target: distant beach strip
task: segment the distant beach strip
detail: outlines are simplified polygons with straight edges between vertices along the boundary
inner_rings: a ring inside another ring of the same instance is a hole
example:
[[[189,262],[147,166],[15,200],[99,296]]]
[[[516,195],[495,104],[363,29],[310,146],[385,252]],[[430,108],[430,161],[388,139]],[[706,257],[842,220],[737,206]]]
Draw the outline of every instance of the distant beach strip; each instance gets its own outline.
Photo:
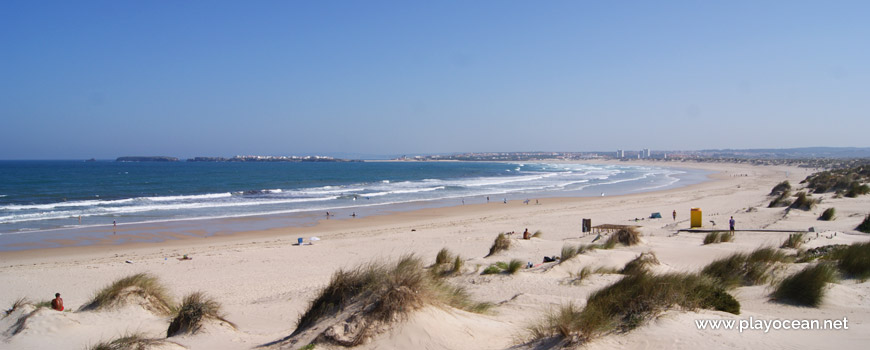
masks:
[[[0,167],[0,251],[12,235],[17,243],[31,240],[24,237],[48,231],[51,236],[72,232],[81,233],[118,223],[122,225],[253,216],[270,216],[279,215],[299,218],[295,224],[307,224],[301,218],[319,215],[328,211],[340,216],[355,214],[359,217],[386,211],[406,210],[477,203],[557,197],[586,197],[634,193],[678,187],[705,181],[708,171],[651,166],[548,163],[444,162],[270,163],[149,162],[2,161]]]

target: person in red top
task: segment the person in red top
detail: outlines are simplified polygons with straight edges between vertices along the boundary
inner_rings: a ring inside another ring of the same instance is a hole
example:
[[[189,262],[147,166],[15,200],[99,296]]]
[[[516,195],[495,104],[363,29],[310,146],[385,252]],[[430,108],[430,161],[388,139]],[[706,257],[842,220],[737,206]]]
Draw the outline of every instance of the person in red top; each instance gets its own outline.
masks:
[[[59,311],[64,311],[63,300],[60,296],[60,293],[55,293],[56,298],[51,301],[51,305],[52,309]]]

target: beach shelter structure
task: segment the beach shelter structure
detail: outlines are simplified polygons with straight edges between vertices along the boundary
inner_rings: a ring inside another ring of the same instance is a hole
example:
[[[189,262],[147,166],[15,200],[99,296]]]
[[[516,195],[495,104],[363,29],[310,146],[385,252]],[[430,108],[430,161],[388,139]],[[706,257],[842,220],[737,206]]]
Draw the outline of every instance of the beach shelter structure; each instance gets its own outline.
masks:
[[[690,227],[693,228],[697,228],[702,227],[702,212],[700,208],[692,208],[690,212]]]
[[[661,214],[659,212],[655,212],[650,215],[650,218],[662,218]]]

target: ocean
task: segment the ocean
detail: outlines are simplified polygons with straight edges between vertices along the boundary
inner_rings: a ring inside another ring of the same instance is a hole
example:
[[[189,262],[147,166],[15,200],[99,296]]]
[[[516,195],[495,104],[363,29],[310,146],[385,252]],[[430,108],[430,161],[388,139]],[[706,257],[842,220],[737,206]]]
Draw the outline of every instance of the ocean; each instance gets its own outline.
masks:
[[[6,237],[19,236],[13,240],[19,243],[29,234],[59,230],[83,232],[90,227],[103,227],[114,222],[123,225],[159,222],[251,216],[325,213],[329,211],[340,216],[355,214],[370,215],[390,211],[485,202],[486,198],[496,201],[563,196],[591,196],[614,195],[671,188],[704,181],[708,173],[704,171],[652,166],[549,163],[447,162],[385,162],[285,163],[217,162],[0,161],[0,251]]]

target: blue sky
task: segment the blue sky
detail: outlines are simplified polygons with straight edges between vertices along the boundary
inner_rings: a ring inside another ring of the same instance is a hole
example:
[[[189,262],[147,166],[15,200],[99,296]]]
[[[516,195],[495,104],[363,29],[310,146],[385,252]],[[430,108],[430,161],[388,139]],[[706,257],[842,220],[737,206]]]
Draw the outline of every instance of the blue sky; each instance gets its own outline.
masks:
[[[582,151],[624,149],[780,148],[810,146],[870,146],[866,133],[870,126],[870,1],[844,1],[332,1],[2,1],[0,13],[0,159],[112,158],[123,155],[228,156],[239,154],[310,154],[338,152],[405,154],[480,151]]]

